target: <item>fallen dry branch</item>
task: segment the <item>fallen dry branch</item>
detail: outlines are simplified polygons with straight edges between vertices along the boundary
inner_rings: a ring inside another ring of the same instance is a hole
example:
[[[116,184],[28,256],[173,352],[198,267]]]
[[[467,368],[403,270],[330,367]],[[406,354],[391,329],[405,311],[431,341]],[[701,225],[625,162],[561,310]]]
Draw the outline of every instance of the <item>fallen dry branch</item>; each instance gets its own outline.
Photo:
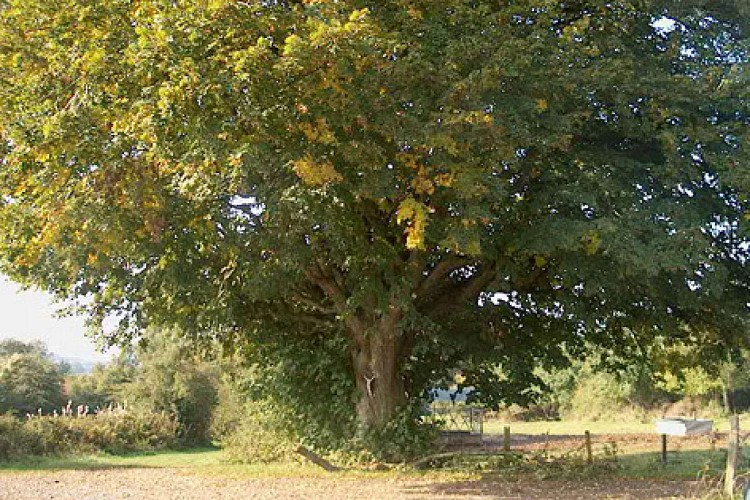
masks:
[[[341,470],[340,468],[335,466],[325,459],[301,445],[299,445],[295,451],[312,462],[325,470],[329,472],[335,472]]]
[[[410,465],[415,469],[420,470],[443,465],[444,464],[452,459],[457,458],[471,456],[488,456],[488,457],[501,455],[510,456],[520,455],[514,452],[494,452],[482,450],[468,451],[470,450],[459,451],[445,452],[426,456],[417,460]]]

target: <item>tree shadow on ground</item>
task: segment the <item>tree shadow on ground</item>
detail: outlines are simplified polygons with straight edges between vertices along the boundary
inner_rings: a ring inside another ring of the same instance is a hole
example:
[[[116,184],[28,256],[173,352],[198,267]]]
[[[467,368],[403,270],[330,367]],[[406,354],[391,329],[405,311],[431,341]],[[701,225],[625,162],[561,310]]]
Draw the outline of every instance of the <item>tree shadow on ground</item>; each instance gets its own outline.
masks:
[[[590,499],[613,498],[648,500],[666,498],[701,498],[711,491],[718,491],[727,453],[722,449],[682,449],[676,441],[668,453],[667,462],[662,464],[661,451],[629,451],[625,453],[610,451],[608,456],[595,455],[593,464],[587,464],[582,456],[568,456],[564,454],[528,452],[517,456],[524,458],[516,462],[509,462],[509,468],[503,468],[502,462],[494,462],[494,468],[475,468],[474,471],[481,471],[479,479],[460,481],[436,481],[404,485],[404,496],[409,497],[453,497],[507,499]],[[478,463],[469,459],[452,470],[472,473],[472,466],[492,465],[492,458],[503,455],[486,454]],[[747,470],[747,460],[738,471],[740,475]]]
[[[205,457],[218,451],[218,447],[203,447],[199,448],[174,450],[160,450],[119,454],[76,454],[52,456],[30,456],[7,462],[0,462],[0,472],[6,472],[70,470],[101,470],[147,468],[170,468],[197,465],[201,465],[195,460],[205,462]]]
[[[598,500],[605,498],[652,500],[671,498],[694,498],[703,494],[707,489],[704,484],[695,481],[650,479],[626,479],[615,476],[574,480],[558,480],[527,478],[515,480],[499,479],[491,475],[487,475],[478,480],[453,482],[447,481],[404,485],[402,489],[405,498],[434,498],[432,497],[487,499],[513,499]]]
[[[46,472],[66,470],[110,470],[123,469],[146,468],[160,468],[157,466],[152,466],[141,464],[107,463],[103,463],[95,457],[88,459],[75,457],[69,458],[60,458],[58,457],[53,460],[25,460],[17,462],[5,463],[0,463],[0,473],[7,472]]]

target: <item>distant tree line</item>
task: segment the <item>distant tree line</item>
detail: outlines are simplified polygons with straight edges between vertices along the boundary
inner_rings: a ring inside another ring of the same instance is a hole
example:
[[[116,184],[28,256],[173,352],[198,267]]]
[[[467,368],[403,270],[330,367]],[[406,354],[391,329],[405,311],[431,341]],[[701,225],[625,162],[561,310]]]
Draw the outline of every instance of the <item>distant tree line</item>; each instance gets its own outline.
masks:
[[[171,339],[168,335],[160,332],[149,335],[149,344],[125,350],[108,364],[97,364],[89,374],[72,374],[66,362],[56,361],[42,342],[25,342],[13,339],[0,341],[0,414],[10,413],[22,418],[44,415],[62,415],[71,405],[74,410],[80,405],[88,415],[113,407],[125,407],[136,412],[159,412],[172,416],[178,424],[178,437],[189,444],[205,444],[211,442],[210,431],[211,414],[217,400],[218,386],[218,369],[215,363],[203,361],[187,352],[186,343]]]

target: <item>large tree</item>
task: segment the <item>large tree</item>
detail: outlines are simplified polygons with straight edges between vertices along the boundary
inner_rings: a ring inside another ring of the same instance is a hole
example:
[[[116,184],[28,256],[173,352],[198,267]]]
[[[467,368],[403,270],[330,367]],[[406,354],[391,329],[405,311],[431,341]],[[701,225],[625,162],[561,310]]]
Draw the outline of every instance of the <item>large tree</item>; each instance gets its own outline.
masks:
[[[746,231],[748,106],[746,57],[742,36],[742,2],[398,0],[247,0],[0,0],[0,220],[3,269],[14,278],[81,301],[93,318],[118,317],[122,327],[112,336],[123,340],[146,324],[169,324],[276,355],[292,372],[305,360],[340,353],[355,396],[350,408],[362,429],[378,427],[458,368],[483,398],[520,397],[536,360],[577,353],[592,343],[631,354],[655,338],[728,344],[737,338],[746,314],[747,292],[742,242]],[[305,367],[311,383],[324,388],[320,374]]]

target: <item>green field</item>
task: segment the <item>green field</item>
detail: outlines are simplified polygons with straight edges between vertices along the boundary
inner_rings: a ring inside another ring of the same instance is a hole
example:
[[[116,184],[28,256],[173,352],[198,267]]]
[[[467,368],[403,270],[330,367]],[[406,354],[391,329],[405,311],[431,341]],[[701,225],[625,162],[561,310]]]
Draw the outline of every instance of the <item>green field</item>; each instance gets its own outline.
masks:
[[[315,466],[299,463],[247,464],[230,463],[226,460],[222,451],[214,448],[203,448],[181,451],[168,451],[117,456],[106,454],[54,457],[32,457],[8,463],[0,463],[0,471],[43,471],[77,469],[138,468],[172,468],[183,469],[187,472],[204,475],[217,475],[231,477],[271,477],[288,476],[303,477],[324,476],[325,472]]]
[[[144,453],[117,456],[105,454],[52,457],[34,457],[0,465],[0,474],[46,474],[69,470],[96,470],[141,468],[148,469],[177,469],[178,473],[192,476],[244,480],[282,480],[289,477],[298,478],[336,479],[337,485],[342,481],[414,481],[426,481],[448,485],[473,484],[514,484],[520,481],[543,488],[554,488],[558,484],[572,485],[594,481],[609,491],[616,492],[626,484],[648,485],[657,489],[666,481],[686,481],[703,493],[689,497],[699,499],[719,499],[718,491],[726,457],[723,440],[712,442],[707,438],[691,439],[670,438],[668,463],[661,464],[660,441],[654,434],[652,422],[591,422],[571,421],[549,422],[507,422],[492,420],[485,423],[485,432],[490,439],[496,439],[506,425],[521,442],[525,435],[546,435],[536,441],[537,448],[507,453],[494,452],[478,455],[462,455],[442,463],[436,468],[418,471],[409,464],[391,464],[389,470],[375,470],[353,467],[333,475],[301,459],[296,462],[261,464],[240,464],[230,462],[219,448],[207,448],[179,451]],[[587,430],[592,432],[594,464],[587,464],[580,436]],[[745,454],[738,475],[741,481],[749,473],[746,466],[749,457]],[[742,428],[750,428],[750,421],[745,417],[742,421]],[[726,430],[727,424],[720,420],[718,430]],[[546,447],[548,433],[550,447]]]
[[[506,479],[531,475],[537,479],[567,479],[584,476],[600,475],[604,478],[658,478],[672,480],[701,480],[712,481],[718,478],[723,470],[725,453],[721,444],[712,450],[707,446],[682,445],[676,437],[671,441],[668,464],[661,464],[659,446],[653,442],[594,443],[594,466],[585,464],[583,450],[572,453],[569,449],[525,452],[525,464],[505,467],[496,458],[501,454],[473,457],[444,469],[421,471],[412,470],[407,464],[394,465],[389,471],[350,470],[336,476],[357,478],[395,475],[401,477],[423,476],[438,477],[444,480],[463,480],[488,474]],[[122,468],[177,468],[191,474],[237,478],[310,477],[325,477],[330,474],[304,461],[297,462],[262,464],[241,464],[229,462],[220,449],[196,449],[192,450],[147,453],[119,456],[105,454],[55,457],[33,457],[0,465],[0,471],[12,472]],[[572,422],[555,428],[542,427],[529,423],[520,428],[529,434],[553,429],[569,435],[576,428]],[[610,428],[590,426],[591,432],[618,433]]]
[[[587,430],[594,434],[648,433],[654,430],[654,423],[628,422],[617,422],[597,421],[593,422],[559,421],[507,422],[495,419],[484,422],[484,434],[503,434],[505,426],[509,426],[512,434],[544,434],[548,433],[554,435],[583,435]]]
[[[630,420],[616,421],[601,420],[595,421],[534,421],[530,422],[516,421],[505,421],[498,419],[491,419],[484,422],[484,434],[503,434],[504,427],[509,426],[513,434],[544,434],[549,433],[555,435],[583,435],[587,430],[593,434],[649,434],[655,432],[655,422],[658,416],[643,422]],[[717,416],[714,420],[714,429],[718,432],[727,432],[729,428],[729,419]],[[740,428],[750,430],[750,414],[742,414],[740,418]]]

